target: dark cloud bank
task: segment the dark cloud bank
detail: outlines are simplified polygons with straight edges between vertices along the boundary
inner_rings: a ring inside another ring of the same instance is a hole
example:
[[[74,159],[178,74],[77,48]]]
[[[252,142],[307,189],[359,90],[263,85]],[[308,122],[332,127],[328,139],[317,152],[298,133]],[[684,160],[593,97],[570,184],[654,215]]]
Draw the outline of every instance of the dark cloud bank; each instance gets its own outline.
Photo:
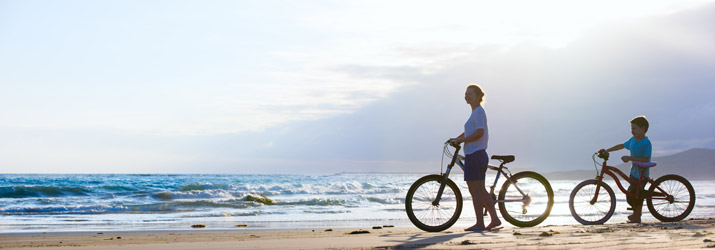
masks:
[[[411,83],[385,99],[358,110],[354,113],[317,121],[307,121],[270,129],[264,132],[223,137],[224,143],[243,144],[238,151],[224,151],[225,155],[260,158],[276,157],[304,162],[292,166],[276,165],[265,168],[280,172],[294,172],[437,171],[442,145],[447,138],[458,135],[469,114],[463,95],[465,84],[476,82],[482,85],[487,95],[486,104],[490,129],[490,154],[517,154],[516,166],[546,171],[591,168],[590,154],[598,149],[623,142],[630,137],[629,120],[638,115],[646,115],[652,123],[648,134],[654,144],[655,156],[671,154],[695,147],[715,148],[715,51],[709,44],[715,44],[715,4],[666,16],[610,25],[584,33],[578,40],[563,48],[554,49],[528,43],[523,43],[508,47],[493,46],[438,48],[440,53],[399,47],[396,53],[418,56],[432,55],[432,62],[421,66],[382,68],[355,65],[341,66],[336,69],[365,79],[378,78]],[[255,146],[273,140],[273,147]]]

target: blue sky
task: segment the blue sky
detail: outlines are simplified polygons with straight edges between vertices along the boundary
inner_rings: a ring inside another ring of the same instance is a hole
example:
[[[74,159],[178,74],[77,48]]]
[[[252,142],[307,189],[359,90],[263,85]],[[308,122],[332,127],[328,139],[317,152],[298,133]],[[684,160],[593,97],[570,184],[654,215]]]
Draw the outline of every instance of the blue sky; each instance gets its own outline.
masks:
[[[657,157],[696,147],[715,148],[715,72],[715,4],[711,1],[584,1],[450,1],[437,3],[417,1],[129,1],[0,1],[0,173],[317,173],[379,171],[437,171],[443,140],[459,134],[470,112],[462,97],[468,83],[480,83],[486,92],[490,132],[490,154],[516,154],[518,167],[546,171],[590,168],[590,152],[629,139],[628,119],[644,114],[652,121],[649,133]]]

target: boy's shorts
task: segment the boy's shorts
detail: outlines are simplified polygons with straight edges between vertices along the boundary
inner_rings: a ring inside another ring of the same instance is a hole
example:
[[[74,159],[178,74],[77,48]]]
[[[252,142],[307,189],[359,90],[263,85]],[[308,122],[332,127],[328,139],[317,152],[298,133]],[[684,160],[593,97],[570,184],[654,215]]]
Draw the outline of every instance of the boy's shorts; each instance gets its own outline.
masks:
[[[637,199],[626,195],[628,204],[632,207],[638,207],[643,205],[643,198]],[[634,194],[635,196],[635,190],[637,189],[637,185],[631,184],[630,184],[627,190],[628,192]],[[639,197],[645,197],[645,195],[647,191],[645,189],[641,189],[639,193],[638,194]],[[630,176],[630,179],[634,181],[638,181],[638,177]]]
[[[485,150],[480,150],[470,154],[466,155],[464,165],[464,181],[473,180],[485,180],[485,177],[489,159],[487,154]]]

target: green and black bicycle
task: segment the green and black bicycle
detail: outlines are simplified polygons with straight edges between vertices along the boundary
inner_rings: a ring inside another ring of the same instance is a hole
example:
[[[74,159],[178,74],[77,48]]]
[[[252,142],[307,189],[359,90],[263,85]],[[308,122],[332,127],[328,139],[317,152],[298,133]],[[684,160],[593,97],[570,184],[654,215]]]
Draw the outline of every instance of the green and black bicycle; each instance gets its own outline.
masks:
[[[497,172],[494,183],[490,188],[490,193],[498,204],[500,213],[507,222],[519,227],[530,227],[535,226],[544,221],[549,215],[554,202],[554,195],[550,183],[541,175],[535,172],[529,171],[520,172],[512,175],[505,165],[515,160],[514,155],[494,155],[490,158],[502,162],[498,167],[489,164],[488,168]],[[453,144],[448,141],[444,146],[443,152],[451,161],[444,173],[425,176],[419,179],[410,187],[405,200],[406,211],[409,218],[414,225],[423,230],[431,232],[442,231],[452,226],[459,218],[463,205],[463,199],[459,187],[448,177],[454,165],[458,165],[464,170],[464,157],[458,154],[461,147],[457,144]],[[503,175],[506,179],[496,197],[495,188],[499,179]],[[456,148],[453,155],[449,150],[450,146]]]

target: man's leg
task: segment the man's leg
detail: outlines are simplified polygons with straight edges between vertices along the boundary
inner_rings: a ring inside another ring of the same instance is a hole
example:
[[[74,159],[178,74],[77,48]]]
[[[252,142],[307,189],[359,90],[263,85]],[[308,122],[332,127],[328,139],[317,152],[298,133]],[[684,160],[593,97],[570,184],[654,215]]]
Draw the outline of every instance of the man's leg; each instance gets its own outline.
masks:
[[[483,217],[484,199],[487,197],[483,197],[484,193],[479,190],[481,188],[483,191],[484,187],[484,180],[468,180],[467,183],[469,191],[472,196],[473,204],[477,220],[476,224],[468,229],[481,230],[485,229]]]
[[[486,190],[486,188],[482,188],[483,196],[485,197],[484,202],[484,207],[486,207],[488,212],[490,215],[490,224],[484,229],[490,230],[497,227],[501,225],[501,222],[496,213],[495,207],[495,203],[491,196]]]

